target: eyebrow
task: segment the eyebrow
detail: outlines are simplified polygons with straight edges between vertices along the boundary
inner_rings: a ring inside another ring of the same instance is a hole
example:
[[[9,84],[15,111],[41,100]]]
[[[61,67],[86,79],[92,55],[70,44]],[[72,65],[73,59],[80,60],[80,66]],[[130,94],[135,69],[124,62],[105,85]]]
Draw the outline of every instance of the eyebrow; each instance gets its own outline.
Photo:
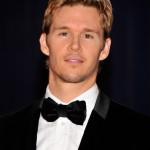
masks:
[[[53,31],[58,30],[65,30],[69,29],[69,28],[65,26],[61,26],[59,27],[55,27],[54,26]]]
[[[101,33],[100,32],[100,29],[99,31],[92,29],[88,28],[84,28],[84,31],[89,32],[93,32],[97,34]]]
[[[92,32],[98,34],[100,34],[101,31],[99,29],[99,31],[89,28],[83,28],[83,31],[86,32]],[[66,26],[59,26],[61,27],[57,26],[59,27],[54,27],[53,30],[53,32],[57,30],[69,30],[70,28]]]

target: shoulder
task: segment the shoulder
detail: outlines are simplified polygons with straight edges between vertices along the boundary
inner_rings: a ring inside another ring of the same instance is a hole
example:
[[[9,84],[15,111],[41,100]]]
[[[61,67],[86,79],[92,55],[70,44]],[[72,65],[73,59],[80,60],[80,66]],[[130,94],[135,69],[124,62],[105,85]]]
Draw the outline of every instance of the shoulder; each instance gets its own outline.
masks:
[[[41,100],[36,100],[38,101],[31,102],[31,103],[21,107],[22,108],[20,108],[16,110],[15,111],[0,115],[0,126],[14,122],[18,120],[24,120],[28,117],[32,115],[34,113],[39,109],[40,101]]]
[[[125,133],[125,135],[130,135],[130,139],[132,140],[135,139],[135,143],[138,143],[135,145],[138,145],[137,148],[142,149],[150,147],[149,143],[150,135],[150,116],[144,114],[131,109],[123,105],[117,103],[113,101],[111,101],[110,108],[108,115],[108,120],[112,120],[111,121],[107,121],[112,125],[114,125],[114,127],[116,127],[120,129],[119,131],[121,131]]]
[[[108,120],[111,119],[109,120],[126,121],[128,122],[133,121],[148,121],[150,120],[150,116],[146,116],[146,115],[135,111],[128,107],[122,104],[120,104],[118,103],[108,96],[107,96],[102,90],[98,96],[94,109],[97,113],[100,116],[104,119]]]
[[[99,101],[98,106],[99,107],[103,105],[104,108],[105,106],[105,109],[107,105],[107,116],[108,115],[112,115],[118,117],[119,119],[121,115],[122,117],[120,118],[128,118],[143,119],[150,119],[150,116],[147,115],[143,113],[138,112],[123,104],[118,103],[118,102],[107,95],[102,91],[101,92],[97,101]]]
[[[150,116],[147,115],[136,111],[122,104],[120,104],[112,100],[111,99],[109,110],[109,114],[112,115],[110,114],[114,115],[119,118],[129,119],[142,120],[149,120],[150,118]]]
[[[110,102],[109,110],[106,119],[109,123],[119,127],[122,127],[136,131],[137,133],[141,133],[142,135],[142,132],[146,134],[146,133],[150,133],[150,116],[144,114],[136,111],[122,104],[120,104],[112,100]]]
[[[0,143],[0,147],[2,147],[2,149],[10,149],[10,148],[14,149],[18,147],[19,149],[19,145],[22,146],[24,141],[27,139],[25,138],[30,138],[30,135],[32,135],[32,129],[36,129],[38,123],[38,119],[40,110],[38,106],[39,102],[32,102],[34,103],[25,106],[14,112],[11,112],[7,114],[0,116],[0,139],[2,142]],[[19,144],[18,142],[19,140]]]

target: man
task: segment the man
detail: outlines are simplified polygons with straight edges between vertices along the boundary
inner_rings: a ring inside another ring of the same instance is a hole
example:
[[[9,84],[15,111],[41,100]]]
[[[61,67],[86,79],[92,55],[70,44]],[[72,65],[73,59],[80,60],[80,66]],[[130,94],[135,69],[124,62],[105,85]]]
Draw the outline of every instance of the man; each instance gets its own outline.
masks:
[[[97,74],[99,67],[99,63],[108,57],[111,44],[111,40],[109,36],[113,19],[112,12],[112,7],[109,0],[50,0],[44,16],[43,29],[40,39],[41,51],[48,56],[49,81],[44,99],[34,104],[15,113],[9,114],[5,117],[1,117],[0,124],[0,135],[1,141],[0,148],[3,150],[13,149],[14,150],[93,150],[106,150],[111,149],[124,150],[150,149],[149,142],[150,133],[149,118],[136,113],[122,106],[111,101],[98,87],[96,83]]]

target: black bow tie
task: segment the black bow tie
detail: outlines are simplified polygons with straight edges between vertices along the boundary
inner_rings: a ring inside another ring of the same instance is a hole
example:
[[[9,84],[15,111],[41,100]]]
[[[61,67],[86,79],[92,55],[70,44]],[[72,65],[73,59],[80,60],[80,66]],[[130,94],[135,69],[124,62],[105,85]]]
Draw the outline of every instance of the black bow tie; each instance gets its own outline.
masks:
[[[41,111],[43,118],[50,122],[56,121],[55,120],[59,117],[66,117],[72,121],[74,123],[78,125],[83,125],[83,123],[86,117],[86,105],[85,101],[77,101],[73,102],[68,105],[66,105],[58,104],[51,99],[52,98],[46,98],[48,99],[44,99],[42,106],[42,110]]]

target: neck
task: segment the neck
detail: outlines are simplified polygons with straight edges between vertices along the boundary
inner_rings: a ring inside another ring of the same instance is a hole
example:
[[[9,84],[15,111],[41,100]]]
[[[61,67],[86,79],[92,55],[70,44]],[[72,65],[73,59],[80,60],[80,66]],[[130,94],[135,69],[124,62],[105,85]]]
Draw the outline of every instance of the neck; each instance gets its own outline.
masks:
[[[90,88],[95,84],[95,79],[89,81],[77,83],[64,83],[62,80],[61,82],[56,80],[53,80],[49,79],[49,88],[53,95],[60,99],[62,101],[66,103],[69,103],[71,100],[80,95],[86,91]]]

